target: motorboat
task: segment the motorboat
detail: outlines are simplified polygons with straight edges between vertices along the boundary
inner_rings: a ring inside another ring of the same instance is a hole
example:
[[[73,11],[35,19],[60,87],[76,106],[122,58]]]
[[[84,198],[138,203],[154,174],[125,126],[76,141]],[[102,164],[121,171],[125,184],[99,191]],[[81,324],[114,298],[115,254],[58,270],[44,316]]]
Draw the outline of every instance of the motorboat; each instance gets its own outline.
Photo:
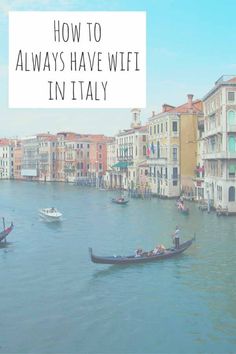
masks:
[[[45,220],[50,222],[61,221],[62,213],[59,212],[56,208],[52,207],[50,208],[43,208],[39,210],[39,215]]]
[[[128,199],[124,199],[126,198],[122,196],[121,197],[115,198],[112,199],[112,203],[123,205],[126,205],[129,201]]]

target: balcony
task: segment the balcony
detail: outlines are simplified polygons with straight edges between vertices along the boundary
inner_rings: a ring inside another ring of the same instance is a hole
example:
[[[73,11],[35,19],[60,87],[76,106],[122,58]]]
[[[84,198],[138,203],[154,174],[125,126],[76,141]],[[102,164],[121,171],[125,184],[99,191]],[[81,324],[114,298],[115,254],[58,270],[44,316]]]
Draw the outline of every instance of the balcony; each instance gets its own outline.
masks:
[[[222,126],[217,126],[215,127],[205,131],[202,136],[203,139],[212,136],[219,134],[222,134],[223,133],[223,129]]]
[[[228,159],[229,157],[227,152],[206,152],[208,153],[203,153],[202,155],[203,159],[208,159],[212,160],[217,159]]]
[[[227,132],[236,133],[236,124],[232,124],[234,125],[228,125]]]

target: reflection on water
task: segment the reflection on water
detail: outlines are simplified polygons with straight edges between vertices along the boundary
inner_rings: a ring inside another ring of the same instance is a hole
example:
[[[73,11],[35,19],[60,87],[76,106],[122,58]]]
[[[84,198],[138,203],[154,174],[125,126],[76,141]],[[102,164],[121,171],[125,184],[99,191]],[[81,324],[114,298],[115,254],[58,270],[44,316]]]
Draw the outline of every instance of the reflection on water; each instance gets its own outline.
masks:
[[[0,209],[7,222],[13,221],[16,227],[8,237],[8,243],[0,243],[0,317],[0,353],[94,353],[125,353],[234,353],[236,346],[235,338],[236,328],[236,298],[235,279],[236,259],[233,251],[236,247],[235,218],[218,218],[213,214],[201,213],[195,204],[188,204],[190,211],[189,216],[178,213],[173,201],[155,199],[149,200],[131,200],[126,207],[110,203],[115,193],[77,187],[72,185],[0,181]],[[172,259],[143,264],[119,265],[101,265],[91,263],[87,247],[92,247],[97,255],[132,254],[137,247],[147,250],[162,242],[167,248],[171,246],[171,237],[176,225],[180,226],[182,240],[186,240],[197,234],[196,242],[184,254]],[[37,210],[48,205],[53,205],[62,211],[64,219],[59,223],[46,223],[39,219]]]

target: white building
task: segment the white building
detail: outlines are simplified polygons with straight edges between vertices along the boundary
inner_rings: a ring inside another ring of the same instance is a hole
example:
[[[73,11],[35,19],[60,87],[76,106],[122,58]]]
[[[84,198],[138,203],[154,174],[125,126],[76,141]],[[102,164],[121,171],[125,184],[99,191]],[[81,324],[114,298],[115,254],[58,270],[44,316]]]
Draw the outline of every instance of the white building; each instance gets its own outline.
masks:
[[[115,138],[116,156],[117,162],[112,166],[112,170],[110,173],[110,187],[115,188],[133,189],[139,187],[138,170],[138,165],[142,162],[146,161],[147,149],[147,127],[141,125],[140,116],[140,109],[131,109],[132,117],[131,128],[121,131],[117,134]]]
[[[39,174],[39,142],[37,138],[37,136],[30,136],[32,137],[27,137],[22,139],[22,161],[21,176],[25,178],[26,179],[34,180],[38,178]]]
[[[205,170],[205,189],[207,198],[212,200],[214,207],[228,208],[229,213],[236,213],[236,201],[235,197],[236,179],[236,76],[223,76],[216,81],[215,85],[211,91],[207,93],[203,100],[204,116],[204,155],[203,155]]]
[[[13,166],[13,152],[14,146],[13,142],[7,139],[1,139],[0,142],[0,179],[8,179],[13,178],[14,173]]]

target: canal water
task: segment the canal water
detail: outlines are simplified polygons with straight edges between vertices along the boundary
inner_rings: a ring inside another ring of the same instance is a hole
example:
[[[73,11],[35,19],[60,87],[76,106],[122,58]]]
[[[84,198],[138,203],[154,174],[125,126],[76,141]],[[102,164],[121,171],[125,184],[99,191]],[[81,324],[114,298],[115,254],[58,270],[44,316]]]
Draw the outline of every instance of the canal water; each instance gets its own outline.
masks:
[[[51,184],[10,181],[0,181],[0,216],[5,216],[7,222],[14,221],[15,229],[8,237],[8,245],[0,248],[0,353],[30,353],[34,354],[53,353],[109,354],[158,353],[236,353],[236,256],[236,217],[218,217],[213,213],[209,215],[198,210],[197,205],[189,203],[190,216],[179,214],[173,200],[131,200],[128,206],[112,205],[111,200],[117,193],[91,189],[82,189],[73,185],[57,183]],[[154,263],[126,266],[113,266],[90,263],[88,249],[91,245],[95,253],[101,255],[120,255],[133,253],[136,248],[151,249],[157,244],[171,245],[171,235],[177,223],[181,229],[181,240],[188,239],[196,232],[196,243],[184,254],[177,258]],[[63,214],[63,220],[59,225],[42,222],[38,216],[38,208],[56,206]]]

